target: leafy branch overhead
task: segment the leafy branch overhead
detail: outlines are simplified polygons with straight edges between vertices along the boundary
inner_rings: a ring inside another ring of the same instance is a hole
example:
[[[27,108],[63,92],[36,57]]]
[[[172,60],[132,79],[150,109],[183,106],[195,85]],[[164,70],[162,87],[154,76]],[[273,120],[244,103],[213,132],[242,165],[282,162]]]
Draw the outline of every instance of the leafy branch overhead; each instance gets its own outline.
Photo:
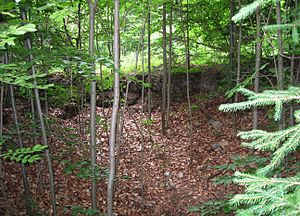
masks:
[[[15,25],[11,25],[7,28],[5,28],[1,27],[0,30],[1,30],[0,37],[0,49],[5,49],[6,44],[10,46],[14,46],[15,44],[15,40],[17,36],[24,35],[24,34],[29,32],[33,32],[37,31],[35,24],[32,24],[31,23],[21,26]]]

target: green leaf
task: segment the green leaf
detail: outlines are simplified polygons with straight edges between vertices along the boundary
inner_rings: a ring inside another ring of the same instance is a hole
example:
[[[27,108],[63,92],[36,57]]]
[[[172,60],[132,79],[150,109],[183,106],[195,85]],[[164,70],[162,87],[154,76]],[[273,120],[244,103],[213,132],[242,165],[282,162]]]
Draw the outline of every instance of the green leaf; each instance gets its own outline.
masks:
[[[299,35],[297,26],[294,26],[292,29],[292,34],[293,42],[296,44],[300,43],[299,42]]]
[[[37,31],[35,24],[26,24],[26,25],[16,28],[17,27],[12,27],[9,32],[9,34],[14,35],[22,35],[29,32],[33,32]]]

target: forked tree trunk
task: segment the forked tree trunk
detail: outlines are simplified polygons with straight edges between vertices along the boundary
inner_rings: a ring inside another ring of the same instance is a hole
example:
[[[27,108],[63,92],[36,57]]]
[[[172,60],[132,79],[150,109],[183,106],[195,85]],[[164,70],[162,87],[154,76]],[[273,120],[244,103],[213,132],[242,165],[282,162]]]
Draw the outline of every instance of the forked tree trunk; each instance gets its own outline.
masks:
[[[161,112],[162,118],[162,134],[165,135],[166,131],[166,96],[167,72],[167,59],[166,42],[167,38],[166,37],[166,4],[164,1],[163,6],[163,24],[162,28],[163,34],[163,70],[164,72],[163,77],[162,96],[162,108]]]
[[[115,163],[116,159],[115,158],[115,146],[117,127],[118,116],[120,97],[120,57],[119,50],[120,43],[119,38],[120,40],[119,25],[119,0],[115,0],[114,23],[114,97],[112,113],[110,133],[109,146],[109,175],[108,179],[107,200],[107,206],[108,216],[113,216],[113,209],[114,191],[115,169],[116,171]]]
[[[260,10],[259,6],[256,10],[256,53],[255,72],[254,86],[254,90],[257,94],[259,91],[259,84],[260,68],[261,60],[262,44],[261,23]],[[253,117],[253,129],[257,129],[258,125],[258,111],[257,107],[254,108]]]
[[[97,204],[96,195],[97,189],[96,168],[96,81],[92,78],[91,85],[91,92],[90,113],[90,143],[91,165],[92,176],[91,183],[91,201],[92,207],[93,209],[97,209]],[[98,1],[99,0],[88,0],[89,10],[89,54],[91,58],[93,58],[95,45],[94,42],[94,37],[95,27],[94,29],[95,21],[95,13]],[[95,64],[93,61],[92,66],[92,75],[96,77],[95,68]]]
[[[47,163],[48,164],[48,168],[50,183],[51,204],[52,206],[52,215],[55,216],[57,215],[56,197],[55,190],[54,174],[53,171],[49,147],[45,150]],[[46,129],[43,116],[40,100],[39,93],[39,91],[37,87],[37,82],[35,78],[33,80],[34,87],[35,85],[34,92],[36,105],[37,113],[39,118],[42,136],[43,145],[48,146],[48,142],[46,133]],[[25,38],[25,45],[28,50],[32,50],[32,43],[30,38],[28,34]],[[21,17],[23,21],[27,20],[27,15],[25,10],[21,9]],[[31,70],[32,75],[34,76],[36,75],[35,66],[36,65],[32,65]],[[34,60],[33,55],[34,54],[30,54],[29,57],[29,61],[33,61]]]

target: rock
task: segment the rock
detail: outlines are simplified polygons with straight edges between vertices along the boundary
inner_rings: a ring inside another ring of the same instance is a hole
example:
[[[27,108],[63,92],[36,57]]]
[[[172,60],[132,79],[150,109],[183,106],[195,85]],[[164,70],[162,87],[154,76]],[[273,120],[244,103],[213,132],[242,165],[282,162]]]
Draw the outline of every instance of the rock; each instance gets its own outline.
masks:
[[[217,130],[221,129],[221,128],[223,125],[223,123],[219,121],[213,119],[209,119],[208,122],[208,124],[212,126],[215,130]]]
[[[177,176],[178,178],[182,179],[184,176],[183,172],[179,172]]]
[[[173,183],[169,182],[165,185],[167,186],[165,188],[167,191],[175,189],[175,185]]]
[[[222,139],[219,143],[223,148],[227,147],[229,144],[230,143],[226,140]]]
[[[173,177],[172,176],[172,174],[168,171],[164,173],[165,176],[169,178]]]
[[[211,149],[214,151],[222,152],[223,154],[224,150],[223,146],[218,143],[215,143],[211,145]]]

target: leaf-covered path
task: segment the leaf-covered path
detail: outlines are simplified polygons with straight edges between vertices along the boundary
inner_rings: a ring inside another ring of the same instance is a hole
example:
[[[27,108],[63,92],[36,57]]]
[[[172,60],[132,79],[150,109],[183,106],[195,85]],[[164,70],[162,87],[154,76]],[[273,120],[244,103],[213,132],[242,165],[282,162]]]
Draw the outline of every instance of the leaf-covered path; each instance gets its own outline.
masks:
[[[165,137],[160,132],[160,110],[156,109],[153,113],[153,122],[147,122],[139,104],[128,108],[124,116],[124,128],[120,146],[114,209],[117,215],[191,215],[195,213],[188,213],[188,207],[205,202],[212,199],[219,199],[233,192],[237,192],[238,188],[233,186],[214,185],[212,179],[217,176],[224,174],[218,170],[210,167],[215,165],[228,164],[234,154],[243,154],[248,151],[241,148],[232,124],[232,114],[219,113],[218,106],[225,101],[222,97],[210,99],[193,97],[193,147],[189,146],[187,131],[187,108],[185,103],[175,103],[171,105],[170,126]],[[49,127],[50,149],[53,156],[58,204],[60,215],[71,215],[71,209],[77,206],[88,208],[90,204],[90,182],[84,178],[89,176],[89,138],[78,134],[78,117],[68,120],[64,120],[53,117],[53,124]],[[102,117],[98,119],[97,162],[99,166],[100,180],[98,184],[98,206],[101,212],[105,212],[106,194],[106,179],[108,160],[108,135],[106,131],[108,127],[103,120],[111,114],[108,108],[98,108],[97,113]],[[37,202],[38,210],[50,211],[49,190],[46,167],[46,163],[44,161],[37,165],[30,165],[28,169],[31,191]],[[6,162],[4,166],[5,174],[5,179],[11,203],[24,214],[24,209],[21,200],[17,195],[22,193],[20,168],[16,164]],[[251,114],[245,114],[238,116],[238,125],[249,126]],[[83,113],[86,122],[89,117],[89,110]],[[191,157],[194,162],[190,165]],[[77,208],[79,212],[81,208]]]

